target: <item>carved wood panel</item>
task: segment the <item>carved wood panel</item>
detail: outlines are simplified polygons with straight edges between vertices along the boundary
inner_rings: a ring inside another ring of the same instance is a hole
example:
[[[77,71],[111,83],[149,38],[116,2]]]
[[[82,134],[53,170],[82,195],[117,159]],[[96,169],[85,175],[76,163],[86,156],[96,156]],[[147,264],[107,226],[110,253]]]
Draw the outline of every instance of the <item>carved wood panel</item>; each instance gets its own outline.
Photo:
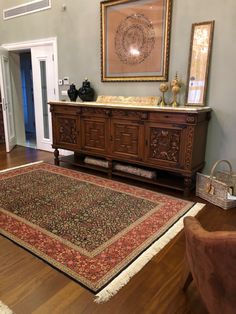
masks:
[[[107,148],[107,137],[108,131],[107,133],[108,124],[107,120],[102,118],[98,119],[99,118],[95,118],[93,119],[82,119],[81,123],[82,127],[82,148],[86,150],[105,152],[106,152]]]
[[[185,158],[185,168],[187,169],[191,169],[192,163],[193,148],[194,134],[194,127],[189,125],[188,130],[186,141]]]
[[[171,127],[172,128],[150,126],[147,130],[148,137],[147,141],[148,145],[147,154],[147,159],[154,161],[160,161],[169,162],[177,164],[180,163],[181,139],[183,129],[179,128]]]
[[[56,121],[56,142],[59,144],[63,144],[63,146],[73,147],[79,143],[79,138],[78,134],[79,130],[78,121],[76,117],[73,117],[64,115],[63,117],[61,116],[57,116],[55,117]]]
[[[143,131],[143,126],[142,126],[137,123],[127,122],[120,120],[114,120],[111,122],[112,146],[112,154],[116,155],[123,155],[138,158],[140,157],[141,153],[142,138],[141,138]]]

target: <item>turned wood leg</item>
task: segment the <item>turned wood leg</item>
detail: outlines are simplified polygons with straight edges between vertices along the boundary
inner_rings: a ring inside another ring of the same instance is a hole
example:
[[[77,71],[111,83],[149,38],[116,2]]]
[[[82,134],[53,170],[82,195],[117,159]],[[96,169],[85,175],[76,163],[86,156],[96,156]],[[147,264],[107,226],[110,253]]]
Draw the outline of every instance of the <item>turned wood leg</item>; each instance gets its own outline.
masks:
[[[187,197],[189,196],[192,186],[193,181],[191,177],[185,177],[184,180],[184,196]]]
[[[112,177],[112,160],[108,160],[108,178],[111,179]]]
[[[59,166],[60,163],[59,158],[59,150],[56,148],[54,152],[54,164],[58,166]]]
[[[77,162],[83,162],[85,157],[82,153],[78,152],[74,152],[74,160]]]

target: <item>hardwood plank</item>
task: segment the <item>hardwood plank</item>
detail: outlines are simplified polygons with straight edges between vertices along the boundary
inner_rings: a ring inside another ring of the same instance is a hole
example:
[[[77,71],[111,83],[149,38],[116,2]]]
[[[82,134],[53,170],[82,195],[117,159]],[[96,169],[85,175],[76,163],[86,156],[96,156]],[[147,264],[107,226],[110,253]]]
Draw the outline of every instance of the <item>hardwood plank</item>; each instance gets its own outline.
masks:
[[[93,302],[93,294],[88,291],[62,273],[4,237],[0,237],[0,299],[18,314],[78,314],[131,314],[151,313],[166,314],[171,314],[175,313],[182,314],[188,313],[205,314],[206,312],[193,282],[184,294],[181,289],[181,278],[184,268],[185,239],[182,231],[135,276],[109,302],[99,305]],[[236,213],[235,209],[225,211],[211,204],[207,205],[198,216],[203,226],[209,230],[236,230]],[[0,145],[0,169],[8,168],[39,160],[44,160],[53,164],[53,154],[17,146],[11,153],[5,154],[4,145]],[[126,180],[126,182],[153,189],[157,187]],[[202,202],[203,201],[192,195],[189,199]],[[170,193],[178,197],[182,197],[181,192]],[[169,190],[159,189],[160,191],[169,193]]]

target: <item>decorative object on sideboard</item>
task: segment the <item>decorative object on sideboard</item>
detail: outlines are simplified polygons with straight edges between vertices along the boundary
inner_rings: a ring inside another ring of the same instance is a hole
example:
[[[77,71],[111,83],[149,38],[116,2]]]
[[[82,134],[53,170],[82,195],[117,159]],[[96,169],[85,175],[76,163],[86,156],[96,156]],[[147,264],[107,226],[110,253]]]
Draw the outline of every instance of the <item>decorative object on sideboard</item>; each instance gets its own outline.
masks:
[[[76,88],[75,84],[72,83],[70,86],[70,87],[67,92],[69,97],[71,101],[75,102],[78,96],[78,90]]]
[[[171,83],[171,88],[173,95],[173,100],[171,104],[172,107],[178,107],[179,105],[179,103],[177,101],[177,96],[180,91],[182,84],[179,78],[178,77],[177,72],[175,76],[175,78],[171,81],[170,85]]]
[[[82,84],[82,87],[78,90],[78,94],[81,100],[84,101],[93,101],[94,99],[94,94],[95,94],[94,90],[90,85],[90,83],[86,77],[85,80]]]
[[[101,104],[108,104],[125,105],[136,106],[134,107],[141,106],[157,106],[160,100],[160,97],[156,96],[113,96],[99,95],[97,98],[96,103]]]
[[[205,106],[206,100],[206,95],[208,78],[210,61],[212,47],[212,43],[214,27],[214,21],[205,22],[192,24],[191,42],[190,45],[189,62],[187,80],[186,105],[197,106]]]
[[[101,2],[101,31],[102,35],[101,40],[102,60],[101,69],[101,79],[103,82],[108,81],[114,81],[118,82],[127,81],[167,81],[168,77],[170,42],[171,14],[172,0],[158,1],[160,0],[120,0],[118,1],[110,0]]]
[[[167,104],[165,100],[165,94],[168,90],[169,88],[168,83],[161,83],[159,87],[159,89],[162,93],[161,102],[160,100],[159,106],[162,107],[166,106]]]

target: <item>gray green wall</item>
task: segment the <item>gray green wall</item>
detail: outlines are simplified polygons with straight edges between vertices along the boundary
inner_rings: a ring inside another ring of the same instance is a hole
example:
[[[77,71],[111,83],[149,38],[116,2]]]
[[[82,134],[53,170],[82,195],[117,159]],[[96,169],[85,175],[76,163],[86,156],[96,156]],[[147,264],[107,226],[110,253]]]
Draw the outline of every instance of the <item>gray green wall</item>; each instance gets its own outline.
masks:
[[[192,23],[210,20],[215,20],[215,29],[211,67],[208,92],[208,105],[214,110],[209,127],[206,156],[206,171],[208,171],[213,162],[218,159],[230,159],[236,170],[236,147],[235,143],[236,131],[236,106],[234,102],[236,91],[235,83],[236,67],[235,57],[236,51],[235,31],[236,25],[236,0],[231,0],[173,0],[170,64],[169,75],[171,79],[177,70],[180,77],[186,81],[191,25]],[[0,20],[0,44],[57,36],[58,40],[59,74],[59,79],[68,76],[79,88],[84,77],[88,77],[96,90],[97,94],[118,95],[159,95],[158,83],[102,83],[100,79],[100,21],[99,0],[52,0],[52,9],[6,21]],[[5,8],[27,2],[27,0],[0,0],[0,11]],[[61,6],[65,3],[67,7],[66,11],[62,13]],[[181,95],[181,101],[184,102],[184,90]]]

